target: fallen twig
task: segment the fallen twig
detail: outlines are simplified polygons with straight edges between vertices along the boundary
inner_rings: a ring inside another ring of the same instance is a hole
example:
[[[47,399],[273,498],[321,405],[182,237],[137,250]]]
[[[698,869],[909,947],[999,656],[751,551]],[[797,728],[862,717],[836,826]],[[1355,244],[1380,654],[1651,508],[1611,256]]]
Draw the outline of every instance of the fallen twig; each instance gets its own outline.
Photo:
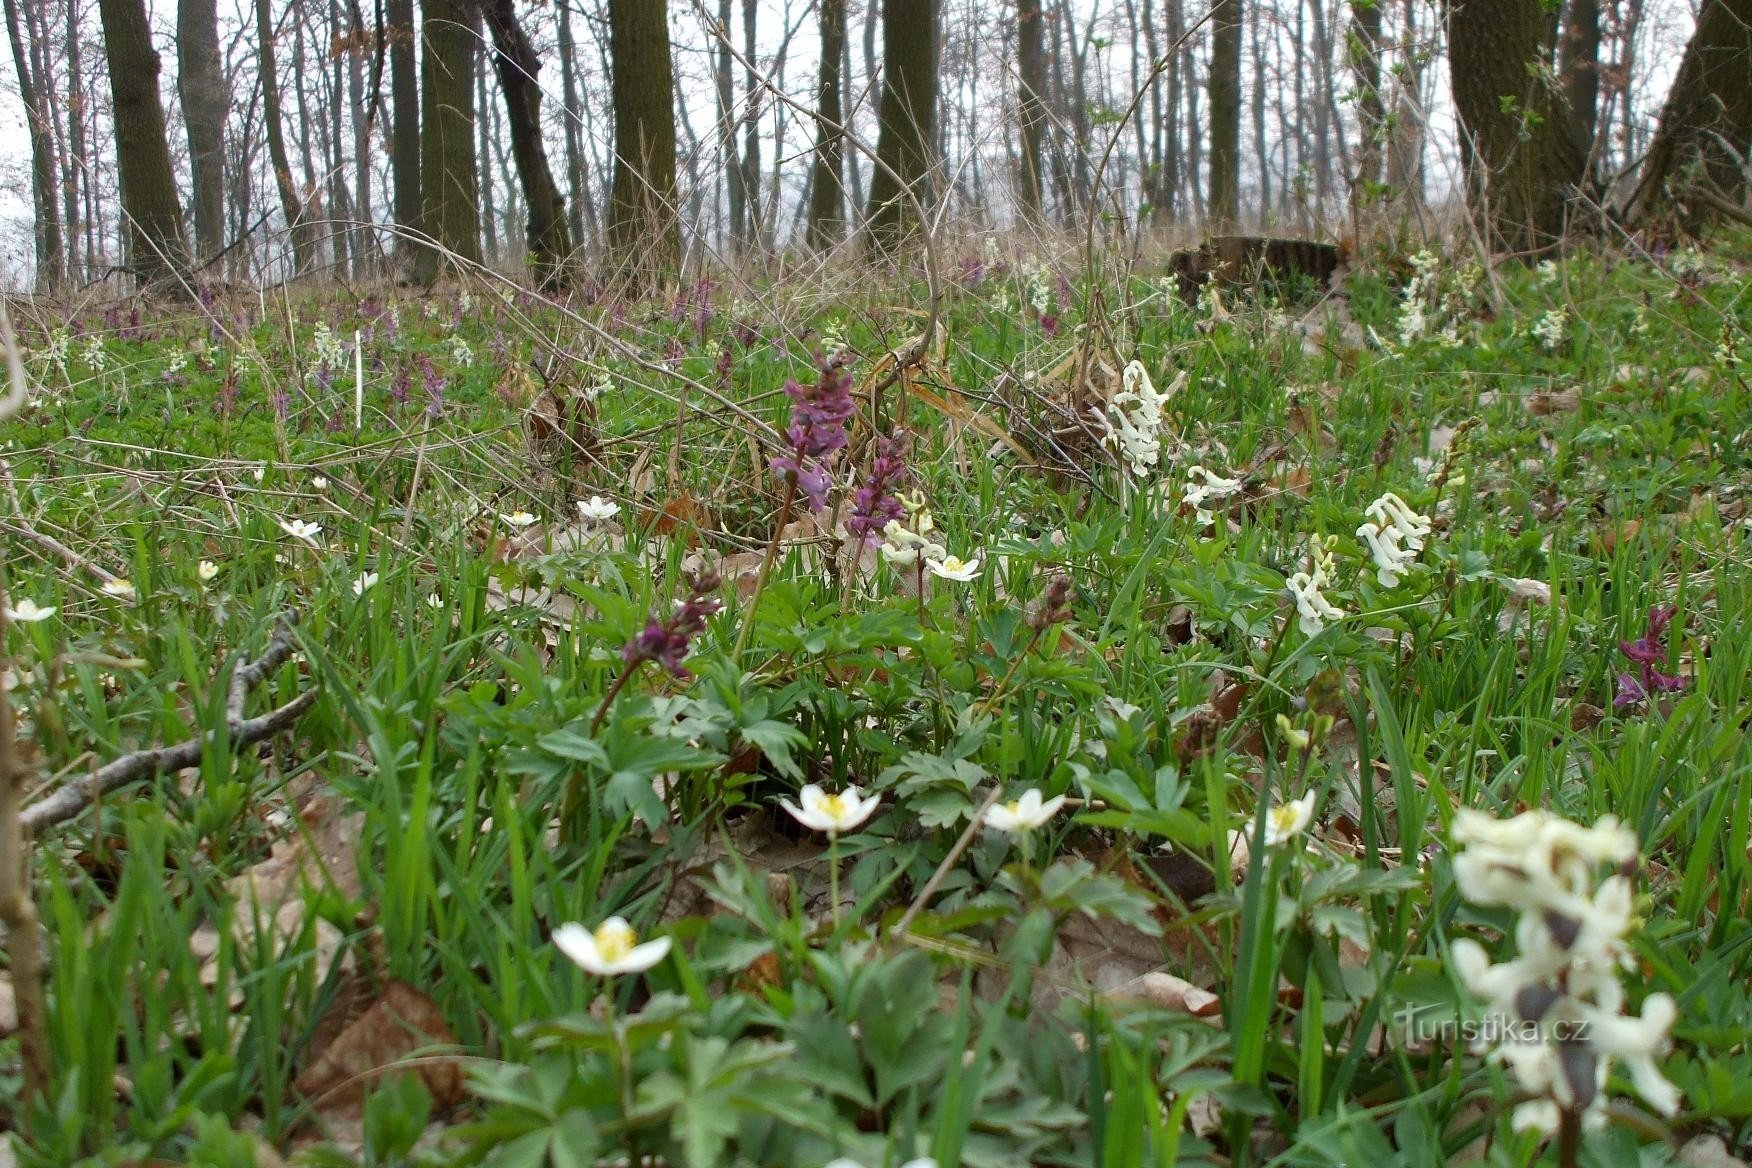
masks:
[[[19,821],[27,834],[74,818],[104,794],[162,772],[198,765],[208,744],[205,737],[197,737],[174,745],[133,752],[112,761],[86,778],[67,785],[22,810]],[[288,659],[295,648],[290,631],[297,615],[291,612],[259,658],[238,666],[231,676],[227,705],[227,731],[229,746],[236,748],[260,742],[291,726],[313,703],[318,693],[313,688],[267,713],[250,719],[242,715],[248,692]]]

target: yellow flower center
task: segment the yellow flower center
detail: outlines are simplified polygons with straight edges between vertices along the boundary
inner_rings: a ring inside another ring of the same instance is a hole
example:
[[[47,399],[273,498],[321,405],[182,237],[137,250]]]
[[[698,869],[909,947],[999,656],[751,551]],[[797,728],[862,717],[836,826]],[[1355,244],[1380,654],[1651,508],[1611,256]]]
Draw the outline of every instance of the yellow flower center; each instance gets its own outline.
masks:
[[[848,812],[848,808],[842,796],[838,794],[823,795],[819,807],[823,814],[836,823],[844,820]]]
[[[1020,813],[1021,805],[1021,801],[1018,799],[1007,802],[1005,805],[1006,810],[1012,815],[1016,815]]]
[[[626,958],[636,945],[636,933],[628,926],[618,922],[606,922],[595,931],[594,937],[600,958],[606,963],[616,963]]]
[[[1292,831],[1296,828],[1300,810],[1293,804],[1284,804],[1271,809],[1270,814],[1272,824],[1279,832],[1287,833]]]

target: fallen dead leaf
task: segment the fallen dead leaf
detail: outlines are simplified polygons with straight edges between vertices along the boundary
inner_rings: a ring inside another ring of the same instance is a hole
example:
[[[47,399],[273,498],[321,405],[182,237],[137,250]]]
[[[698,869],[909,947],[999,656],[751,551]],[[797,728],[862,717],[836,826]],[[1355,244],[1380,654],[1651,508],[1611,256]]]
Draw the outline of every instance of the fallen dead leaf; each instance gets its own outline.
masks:
[[[382,992],[320,1050],[293,1084],[297,1092],[313,1102],[320,1114],[357,1107],[371,1087],[397,1069],[397,1065],[420,1054],[444,1054],[435,1048],[455,1047],[457,1041],[431,997],[404,982],[393,980],[384,983]],[[439,1107],[451,1107],[462,1099],[464,1091],[462,1066],[451,1057],[421,1058],[412,1068]],[[351,1012],[354,1002],[343,994],[330,1010]]]

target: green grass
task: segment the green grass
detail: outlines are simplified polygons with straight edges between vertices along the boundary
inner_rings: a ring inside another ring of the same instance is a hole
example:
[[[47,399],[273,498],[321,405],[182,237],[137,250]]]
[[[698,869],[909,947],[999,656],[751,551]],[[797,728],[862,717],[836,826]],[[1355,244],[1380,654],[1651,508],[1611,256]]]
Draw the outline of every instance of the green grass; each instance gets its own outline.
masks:
[[[1381,262],[1351,280],[1357,335],[1308,345],[1279,308],[1227,295],[1221,312],[1183,310],[1144,278],[1104,287],[1115,368],[1135,357],[1164,388],[1182,371],[1158,472],[1135,482],[1095,443],[1043,468],[1066,388],[1041,382],[1089,324],[1080,272],[1051,294],[1063,331],[1043,332],[1019,270],[949,291],[944,356],[920,380],[1008,429],[1032,459],[892,388],[860,403],[853,450],[905,412],[915,476],[950,553],[983,561],[979,578],[912,597],[896,569],[849,578],[809,546],[786,547],[753,612],[729,588],[680,681],[647,664],[591,726],[647,613],[667,614],[690,553],[758,558],[780,502],[745,421],[663,375],[670,366],[783,429],[786,377],[811,377],[813,329],[838,328],[867,370],[920,324],[898,288],[781,324],[711,291],[712,317],[660,301],[559,310],[482,291],[362,305],[334,297],[249,302],[131,325],[41,315],[23,329],[38,407],[3,431],[15,502],[6,515],[6,591],[60,611],[9,633],[23,753],[37,784],[224,725],[225,676],[295,607],[300,654],[261,686],[252,713],[321,687],[293,734],[115,794],[37,841],[32,866],[47,937],[51,1084],[29,1105],[14,1071],[0,1080],[22,1164],[250,1164],[263,1143],[302,1163],[580,1165],[637,1155],[688,1165],[958,1164],[1003,1165],[1558,1163],[1559,1150],[1509,1126],[1514,1078],[1455,1043],[1407,1043],[1396,1018],[1477,1016],[1447,956],[1462,935],[1512,955],[1512,916],[1463,899],[1448,849],[1457,808],[1621,818],[1646,856],[1628,1002],[1662,990],[1680,1003],[1663,1069],[1684,1097],[1665,1127],[1615,1123],[1584,1137],[1582,1163],[1668,1163],[1659,1132],[1752,1140],[1748,1000],[1752,491],[1751,296],[1737,242],[1697,268],[1582,255],[1548,274],[1505,267],[1506,304],[1447,263],[1424,341],[1398,345],[1404,268]],[[358,1014],[392,979],[427,997],[444,1030],[382,1047],[419,1068],[341,1100],[297,1091],[349,1000]],[[556,926],[618,914],[674,944],[646,975],[590,977],[547,941]],[[597,384],[590,459],[533,449],[522,417],[542,378],[507,373],[551,353],[562,393]],[[1385,490],[1437,520],[1419,564],[1388,589],[1353,531]],[[993,784],[1080,799],[1021,846],[982,831],[920,898]],[[1687,684],[1657,703],[1613,708],[1621,650],[1657,605],[1677,604],[1665,666]],[[831,849],[778,809],[807,782],[880,791],[878,814]],[[1317,534],[1335,537],[1329,597],[1345,614],[1309,638],[1283,588]],[[1250,477],[1210,539],[1179,500],[1191,464]],[[345,343],[365,332],[364,426],[355,430],[352,367],[314,377],[319,320]],[[1199,1018],[1138,992],[1151,968],[1216,993],[1221,1008]],[[625,539],[574,539],[572,503],[596,493],[619,501]],[[1025,616],[1055,570],[1070,575],[1072,620],[1036,636]],[[263,902],[239,878],[293,851],[324,857]],[[1270,808],[1316,791],[1308,837],[1266,847]],[[24,530],[135,584],[131,605]],[[506,555],[513,510],[541,516],[534,552]],[[832,507],[843,519],[860,470],[842,455]],[[658,521],[683,496],[704,505],[697,528]],[[1530,328],[1563,307],[1567,336],[1548,346]],[[570,601],[552,609],[502,600],[523,587]],[[317,548],[281,531],[293,517],[323,525]],[[1521,581],[1549,585],[1551,604],[1513,599]]]

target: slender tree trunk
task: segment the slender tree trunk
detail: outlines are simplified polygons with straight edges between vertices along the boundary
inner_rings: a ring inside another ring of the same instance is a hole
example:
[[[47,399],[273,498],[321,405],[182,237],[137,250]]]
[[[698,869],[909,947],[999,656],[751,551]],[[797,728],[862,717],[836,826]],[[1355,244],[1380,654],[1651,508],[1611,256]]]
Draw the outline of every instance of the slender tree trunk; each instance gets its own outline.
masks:
[[[1358,127],[1358,139],[1351,195],[1353,211],[1361,212],[1378,198],[1383,178],[1383,144],[1386,132],[1385,105],[1381,92],[1382,0],[1351,0],[1351,23],[1347,44],[1347,54],[1355,84]],[[1325,0],[1311,0],[1319,7]]]
[[[196,263],[205,262],[224,248],[224,152],[223,135],[227,104],[220,63],[216,0],[179,0],[177,21],[178,77],[179,96],[189,145]]]
[[[902,195],[902,183],[924,202],[929,168],[929,144],[934,140],[934,117],[938,81],[936,27],[937,0],[883,0],[883,91],[879,114],[878,156],[882,163],[872,177],[869,207],[866,214],[869,246],[881,252],[896,248],[917,228],[910,201]]]
[[[564,138],[567,178],[571,193],[568,209],[571,236],[575,246],[581,245],[587,237],[584,209],[589,203],[582,139],[583,117],[577,76],[576,47],[572,32],[569,3],[558,3],[558,35],[564,109]]]
[[[25,108],[31,149],[36,283],[46,290],[54,290],[62,284],[63,264],[61,224],[54,183],[54,161],[52,155],[52,128],[47,105],[43,71],[34,68],[26,49],[19,21],[18,0],[4,0],[4,11],[15,64],[21,101]]]
[[[396,226],[403,232],[417,232],[421,222],[421,107],[416,56],[414,0],[386,0],[386,12],[391,81],[391,215]],[[402,261],[420,252],[413,237],[398,233],[395,251]]]
[[[738,140],[731,33],[732,0],[719,0],[715,70],[715,81],[720,121],[719,125],[721,166],[725,179],[730,249],[738,248],[746,233],[747,196]]]
[[[479,65],[477,51],[477,63],[474,71],[476,90],[476,127],[479,139],[476,158],[481,227],[484,239],[483,257],[486,262],[493,263],[499,258],[499,242],[497,236],[498,210],[492,171],[492,156],[494,112],[487,89],[486,69]]]
[[[1572,135],[1591,154],[1595,138],[1600,82],[1601,13],[1599,0],[1568,0],[1564,17],[1560,54],[1560,71],[1568,113],[1573,122]],[[1752,65],[1748,65],[1748,76],[1752,78]]]
[[[1254,81],[1251,94],[1251,107],[1255,152],[1259,174],[1259,211],[1261,224],[1265,223],[1271,207],[1270,145],[1266,130],[1265,100],[1267,63],[1261,35],[1262,14],[1256,4],[1249,10],[1251,31],[1250,45],[1254,63]]]
[[[354,209],[359,225],[354,234],[355,276],[364,279],[374,270],[378,253],[373,202],[370,130],[371,125],[365,90],[365,61],[371,48],[358,0],[350,0],[349,71],[348,81],[353,133],[353,168],[355,172]]]
[[[820,57],[818,71],[816,143],[812,173],[807,234],[809,246],[819,252],[833,247],[841,237],[844,214],[844,196],[842,176],[843,141],[840,127],[842,120],[841,94],[842,86],[841,66],[845,51],[846,31],[846,0],[819,0]]]
[[[152,40],[144,0],[100,0],[99,6],[109,71],[116,156],[129,261],[143,288],[175,295],[187,295],[182,279],[187,265],[187,253],[158,84],[160,61]]]
[[[542,92],[538,80],[540,60],[517,19],[513,0],[483,0],[483,11],[494,45],[493,59],[505,105],[511,149],[527,208],[526,242],[532,274],[543,290],[553,290],[565,284],[566,266],[573,248],[564,200],[555,181],[543,144],[540,110]]]
[[[477,44],[478,12],[471,0],[423,0],[422,41],[421,228],[438,246],[422,248],[416,255],[415,279],[428,286],[436,280],[449,260],[444,251],[463,261],[478,264],[482,261],[477,157],[475,146],[475,103],[474,68]]]
[[[745,65],[744,85],[745,89],[742,116],[743,144],[741,153],[742,187],[745,197],[745,216],[739,250],[747,250],[756,246],[761,237],[763,215],[760,194],[761,172],[760,118],[761,114],[759,78],[756,68],[757,36],[757,0],[743,0],[743,54]]]
[[[1564,112],[1551,61],[1555,27],[1541,0],[1452,0],[1449,21],[1454,104],[1463,130],[1462,151],[1466,164],[1470,202],[1493,245],[1524,253],[1542,252],[1561,241],[1570,192],[1583,176],[1587,145],[1574,137],[1574,123]]]
[[[277,71],[276,39],[270,0],[254,0],[258,42],[258,58],[263,97],[263,115],[270,160],[282,209],[291,239],[294,255],[294,272],[300,276],[309,272],[313,259],[305,218],[306,214],[298,185],[293,175],[284,137]]]
[[[320,223],[326,216],[313,146],[313,133],[323,125],[310,108],[314,88],[307,82],[307,62],[304,22],[305,9],[302,2],[287,6],[287,18],[292,29],[291,88],[297,115],[294,123],[303,176],[299,189],[299,197],[306,226],[306,253],[312,268],[322,265],[322,240]]]
[[[345,278],[350,270],[354,231],[349,225],[353,222],[348,184],[344,126],[345,58],[348,52],[347,29],[340,0],[330,0],[330,66],[327,79],[326,162],[330,220],[329,232],[334,254],[334,273],[337,278]]]
[[[616,270],[638,284],[648,283],[680,261],[680,243],[676,201],[674,82],[666,0],[608,0],[616,156],[611,193],[609,240]]]
[[[1240,75],[1243,10],[1242,0],[1216,0],[1211,20],[1212,34],[1209,89],[1210,116],[1209,205],[1214,229],[1220,232],[1233,229],[1237,221],[1239,210],[1239,138],[1241,95]]]
[[[1039,220],[1042,204],[1042,140],[1047,121],[1043,101],[1046,79],[1044,40],[1044,14],[1040,0],[1018,0],[1016,22],[1018,86],[1018,106],[1020,126],[1020,174],[1017,194],[1021,213],[1029,220]]]
[[[1731,200],[1743,200],[1747,190],[1745,174],[1729,147],[1744,159],[1752,145],[1752,19],[1752,0],[1704,0],[1697,24],[1670,91],[1631,202],[1631,214],[1638,219],[1652,214],[1681,184],[1707,183],[1716,189],[1712,194]],[[1708,217],[1709,212],[1698,208],[1689,217],[1696,220]]]

